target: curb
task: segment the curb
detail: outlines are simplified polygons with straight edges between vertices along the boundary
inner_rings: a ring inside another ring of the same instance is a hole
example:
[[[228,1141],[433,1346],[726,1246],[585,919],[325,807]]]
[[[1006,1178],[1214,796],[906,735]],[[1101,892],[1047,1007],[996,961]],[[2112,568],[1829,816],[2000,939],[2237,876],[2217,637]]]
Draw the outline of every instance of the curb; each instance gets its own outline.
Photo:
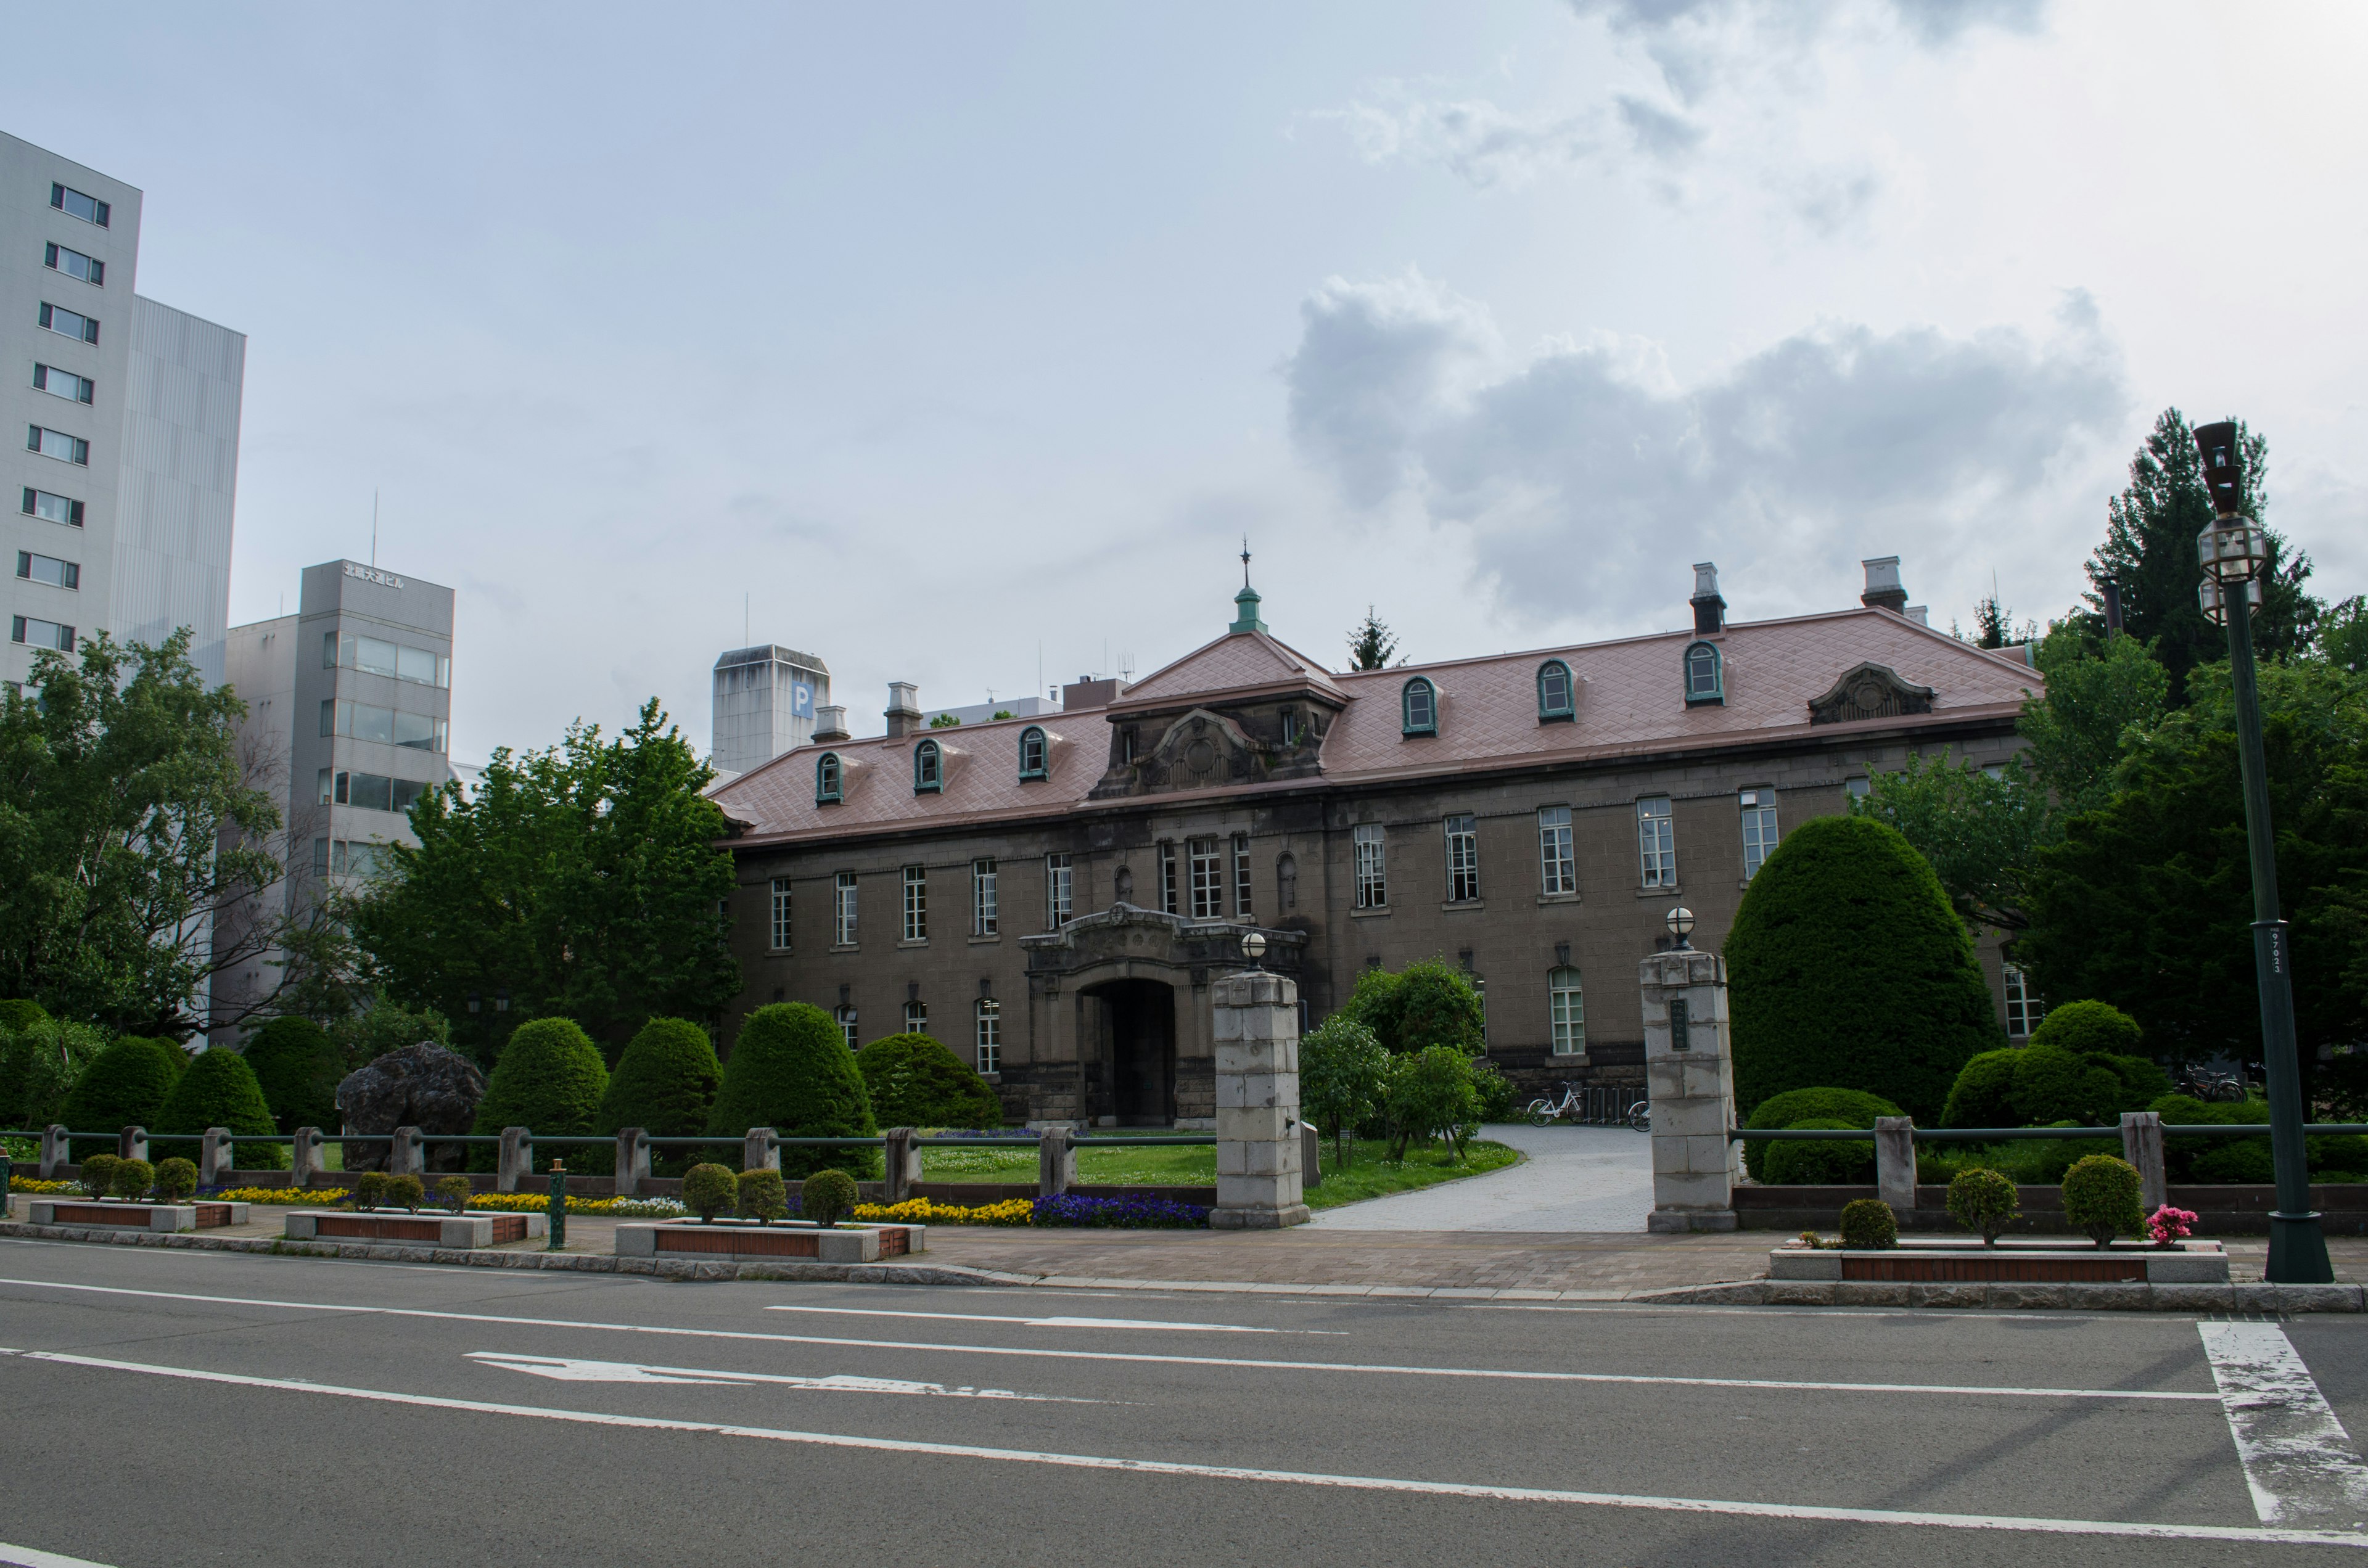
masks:
[[[2368,1312],[2368,1288],[2354,1284],[2283,1285],[2261,1282],[2226,1284],[2058,1284],[1833,1282],[1759,1280],[1635,1292],[1624,1299],[1660,1304],[1872,1307],[2027,1311],[2054,1310],[2282,1315],[2298,1313]]]

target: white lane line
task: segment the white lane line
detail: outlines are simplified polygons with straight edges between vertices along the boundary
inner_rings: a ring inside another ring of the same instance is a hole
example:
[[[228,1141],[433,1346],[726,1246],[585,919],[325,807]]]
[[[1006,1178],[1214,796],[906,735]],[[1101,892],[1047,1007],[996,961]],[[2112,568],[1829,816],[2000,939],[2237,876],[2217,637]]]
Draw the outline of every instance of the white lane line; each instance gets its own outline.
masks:
[[[12,1568],[108,1568],[90,1561],[0,1542],[0,1564]]]
[[[856,1436],[455,1399],[44,1352],[0,1349],[0,1356],[215,1384],[344,1398],[414,1407],[647,1430],[695,1433],[879,1452],[1001,1461],[1090,1470],[1502,1501],[1548,1503],[1667,1512],[1974,1530],[2137,1539],[2368,1547],[2368,1534],[2264,1528],[2162,1524],[1838,1507],[1565,1490],[1224,1466]]]
[[[849,1308],[814,1305],[772,1305],[768,1311],[1017,1324],[1032,1327],[1100,1329],[1139,1329],[1196,1332],[1344,1335],[1347,1331],[1283,1329],[1205,1323],[1076,1316],[1014,1316]]]
[[[771,1385],[803,1390],[1053,1403],[1106,1403],[1110,1402],[1092,1399],[1030,1394],[1008,1390],[841,1374],[814,1378],[579,1358],[540,1357],[495,1352],[473,1352],[465,1358],[472,1362],[563,1381],[718,1386]]]
[[[361,1305],[290,1301],[0,1278],[0,1284],[208,1303],[461,1322],[780,1344],[1124,1363],[1359,1373],[1557,1383],[1600,1383],[1794,1391],[1994,1396],[2218,1403],[2216,1392],[1697,1378],[1649,1375],[1224,1358],[1028,1346],[1004,1346],[689,1328]]]
[[[2263,1525],[2358,1529],[2368,1528],[2368,1470],[2349,1435],[2282,1328],[2274,1323],[2202,1323],[2198,1326],[2258,1514]]]

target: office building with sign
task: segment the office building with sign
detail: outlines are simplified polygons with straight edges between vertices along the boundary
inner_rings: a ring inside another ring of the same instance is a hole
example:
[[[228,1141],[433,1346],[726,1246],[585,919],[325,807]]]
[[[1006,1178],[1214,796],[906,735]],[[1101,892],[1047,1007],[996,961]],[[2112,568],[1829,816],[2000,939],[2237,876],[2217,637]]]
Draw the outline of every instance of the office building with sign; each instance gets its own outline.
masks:
[[[0,385],[11,437],[0,443],[7,577],[0,582],[8,640],[0,646],[0,677],[21,686],[40,649],[70,653],[102,629],[121,642],[159,642],[179,626],[191,629],[190,658],[211,683],[222,680],[245,336],[135,294],[142,198],[140,189],[14,137],[0,133],[0,347],[8,367]]]
[[[826,665],[818,657],[770,643],[728,651],[717,657],[712,673],[711,746],[712,766],[724,775],[738,775],[813,740],[817,709],[830,702],[830,676]]]

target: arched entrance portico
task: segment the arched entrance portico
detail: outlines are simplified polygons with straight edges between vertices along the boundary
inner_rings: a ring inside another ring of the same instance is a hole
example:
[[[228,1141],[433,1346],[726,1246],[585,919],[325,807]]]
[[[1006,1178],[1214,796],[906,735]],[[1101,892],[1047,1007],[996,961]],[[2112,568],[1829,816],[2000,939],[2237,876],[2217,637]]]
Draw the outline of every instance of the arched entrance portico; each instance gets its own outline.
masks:
[[[1171,984],[1150,979],[1119,979],[1084,987],[1078,994],[1081,1048],[1101,1065],[1098,1094],[1090,1091],[1087,1109],[1090,1120],[1121,1126],[1172,1126],[1177,1117],[1177,1045],[1175,989]]]

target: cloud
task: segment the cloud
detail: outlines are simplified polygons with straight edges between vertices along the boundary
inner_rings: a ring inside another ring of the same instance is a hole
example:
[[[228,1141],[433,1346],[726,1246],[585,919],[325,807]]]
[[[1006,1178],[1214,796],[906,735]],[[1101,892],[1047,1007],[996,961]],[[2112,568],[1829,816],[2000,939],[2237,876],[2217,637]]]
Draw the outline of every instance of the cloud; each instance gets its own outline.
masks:
[[[1315,112],[1304,118],[1339,123],[1367,163],[1435,163],[1478,188],[1523,187],[1543,174],[1581,164],[1598,153],[1602,138],[1578,117],[1520,118],[1485,99],[1423,101],[1410,97],[1401,84],[1384,81],[1375,86],[1378,102],[1357,101],[1345,109]]]
[[[2047,0],[1568,0],[1574,13],[1582,18],[1601,17],[1614,37],[1635,41],[1681,103],[1694,105],[1734,68],[1777,55],[1799,55],[1838,30],[1896,30],[1927,50],[1942,50],[1980,28],[2029,35],[2043,26]]]
[[[1506,605],[1535,619],[1635,619],[1635,606],[1675,603],[1671,562],[1719,559],[1740,611],[1764,614],[1824,601],[1836,565],[1912,540],[1937,562],[1959,551],[1992,550],[2039,517],[2066,462],[2116,428],[2129,401],[2119,361],[2085,294],[2071,295],[2044,342],[2005,328],[1957,337],[1928,327],[1887,331],[1835,322],[1793,334],[1691,388],[1671,383],[1646,345],[1606,338],[1550,342],[1525,357],[1508,356],[1486,308],[1413,272],[1372,283],[1332,278],[1304,302],[1302,341],[1285,366],[1291,434],[1299,452],[1362,509],[1409,499],[1431,522],[1468,531],[1477,566]]]
[[[1632,95],[1619,95],[1615,100],[1618,112],[1639,150],[1662,162],[1675,162],[1696,151],[1706,134],[1701,126]]]

